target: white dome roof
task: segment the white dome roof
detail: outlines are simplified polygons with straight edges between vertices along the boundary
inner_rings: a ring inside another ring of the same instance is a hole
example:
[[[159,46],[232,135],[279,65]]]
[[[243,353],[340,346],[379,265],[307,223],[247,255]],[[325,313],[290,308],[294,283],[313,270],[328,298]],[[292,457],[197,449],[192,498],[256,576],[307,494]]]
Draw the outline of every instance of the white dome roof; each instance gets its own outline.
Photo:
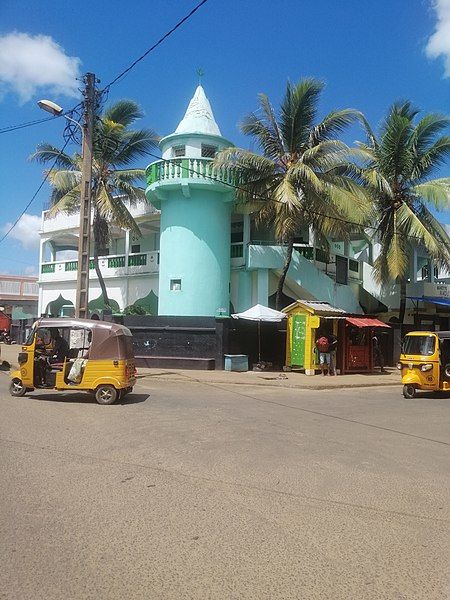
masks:
[[[199,84],[189,104],[185,114],[174,133],[177,134],[186,134],[197,133],[209,135],[222,136],[213,114],[210,103],[206,96],[202,86]]]

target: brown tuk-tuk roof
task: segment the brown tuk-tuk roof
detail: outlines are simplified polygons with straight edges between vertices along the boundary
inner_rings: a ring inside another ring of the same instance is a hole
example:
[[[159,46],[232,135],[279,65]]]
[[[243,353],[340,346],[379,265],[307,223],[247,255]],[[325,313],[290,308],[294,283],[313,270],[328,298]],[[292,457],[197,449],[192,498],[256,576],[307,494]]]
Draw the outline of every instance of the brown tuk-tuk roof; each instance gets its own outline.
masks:
[[[89,359],[129,359],[133,358],[133,349],[131,332],[125,326],[118,324],[104,321],[84,319],[66,318],[41,318],[34,324],[38,328],[72,328],[89,329],[92,333],[92,339],[89,351]]]
[[[96,329],[108,331],[113,335],[131,335],[129,329],[122,325],[115,323],[104,321],[88,319],[79,319],[68,317],[53,318],[53,317],[48,318],[44,317],[37,320],[37,327],[67,327],[74,328],[76,327],[89,329],[93,330]]]

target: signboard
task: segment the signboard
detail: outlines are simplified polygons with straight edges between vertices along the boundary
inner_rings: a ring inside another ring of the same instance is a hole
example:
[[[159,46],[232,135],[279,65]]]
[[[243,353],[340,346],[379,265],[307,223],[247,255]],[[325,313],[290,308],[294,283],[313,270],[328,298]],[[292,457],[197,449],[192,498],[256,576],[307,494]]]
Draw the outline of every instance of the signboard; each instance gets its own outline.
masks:
[[[306,329],[306,315],[294,315],[292,318],[292,341],[291,364],[297,366],[304,366],[305,345]]]
[[[423,296],[435,297],[450,298],[450,284],[443,284],[424,282],[423,285]]]

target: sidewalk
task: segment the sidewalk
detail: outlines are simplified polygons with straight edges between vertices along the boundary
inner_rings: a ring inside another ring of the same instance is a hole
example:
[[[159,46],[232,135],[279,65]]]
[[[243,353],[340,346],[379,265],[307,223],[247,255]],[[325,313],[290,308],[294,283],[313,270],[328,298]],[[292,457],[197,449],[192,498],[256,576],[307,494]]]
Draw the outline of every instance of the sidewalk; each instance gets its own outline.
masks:
[[[379,386],[393,386],[402,384],[398,370],[394,368],[388,368],[387,373],[363,374],[354,374],[331,377],[325,377],[321,375],[307,376],[299,372],[258,372],[250,371],[246,372],[208,371],[169,369],[145,368],[138,368],[137,376],[139,381],[149,383],[153,380],[162,381],[213,384],[241,385],[321,390],[328,389],[353,388],[361,388]]]
[[[250,371],[241,373],[237,372],[147,368],[138,368],[137,376],[139,381],[149,383],[153,380],[177,382],[258,386],[321,390],[326,389],[353,388],[363,388],[368,387],[401,385],[399,371],[394,368],[388,368],[387,373],[363,374],[354,374],[331,377],[325,377],[321,375],[307,376],[299,372],[258,372]],[[0,344],[0,359],[8,361],[12,368],[18,368],[17,357],[22,345],[10,345]]]

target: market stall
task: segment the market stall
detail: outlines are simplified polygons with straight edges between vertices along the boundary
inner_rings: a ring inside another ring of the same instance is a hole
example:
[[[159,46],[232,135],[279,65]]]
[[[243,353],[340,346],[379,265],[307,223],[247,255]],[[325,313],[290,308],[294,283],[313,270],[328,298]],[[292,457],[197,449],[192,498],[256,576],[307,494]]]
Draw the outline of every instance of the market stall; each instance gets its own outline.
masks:
[[[333,334],[340,338],[340,327],[339,323],[345,319],[346,315],[344,310],[334,307],[326,302],[302,300],[296,301],[282,310],[288,316],[286,342],[286,368],[304,370],[307,375],[314,375],[319,366],[318,355],[315,344],[319,334]],[[338,369],[340,356],[338,350]]]
[[[342,373],[362,373],[373,372],[375,366],[375,351],[379,343],[376,333],[377,331],[390,329],[390,326],[375,318],[369,317],[354,317],[346,316],[344,325],[342,338],[343,342],[343,349],[340,367]],[[377,365],[382,368],[383,365]]]

